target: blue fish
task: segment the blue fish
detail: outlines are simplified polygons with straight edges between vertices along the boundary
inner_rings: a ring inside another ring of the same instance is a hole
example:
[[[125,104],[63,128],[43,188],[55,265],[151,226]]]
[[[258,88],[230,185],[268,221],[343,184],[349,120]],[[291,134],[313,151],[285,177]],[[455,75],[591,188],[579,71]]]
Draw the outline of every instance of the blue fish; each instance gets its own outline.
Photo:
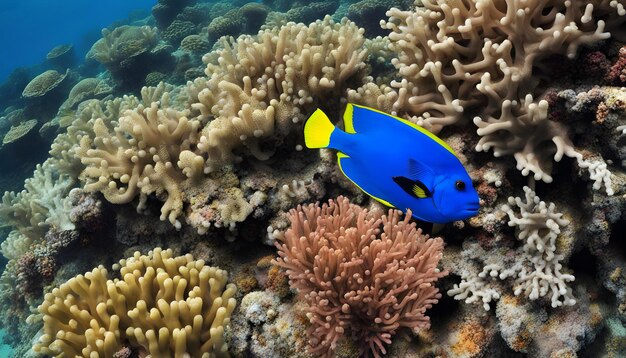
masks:
[[[451,147],[435,135],[411,122],[371,108],[352,104],[348,104],[343,116],[345,132],[334,126],[324,112],[318,109],[310,116],[304,127],[305,144],[309,148],[330,148],[338,150],[338,163],[343,174],[365,193],[387,206],[405,211],[410,209],[414,217],[420,220],[432,223],[442,224],[475,216],[479,209],[479,197],[467,172]]]

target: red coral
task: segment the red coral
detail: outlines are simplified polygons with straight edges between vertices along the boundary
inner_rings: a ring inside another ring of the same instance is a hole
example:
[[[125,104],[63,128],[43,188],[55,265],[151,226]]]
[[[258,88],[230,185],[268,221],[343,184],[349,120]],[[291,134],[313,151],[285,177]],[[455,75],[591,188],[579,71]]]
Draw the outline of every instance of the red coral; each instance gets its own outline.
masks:
[[[606,75],[611,65],[610,62],[603,53],[598,51],[595,51],[584,54],[581,59],[581,71],[587,76],[603,78]]]
[[[378,211],[370,211],[349,203],[348,199],[340,197],[335,201],[330,200],[329,204],[301,206],[290,211],[291,226],[277,244],[279,257],[274,263],[286,270],[292,287],[296,288],[308,304],[308,315],[311,325],[308,330],[311,353],[329,356],[333,354],[339,340],[347,334],[360,343],[363,353],[370,352],[376,357],[386,353],[385,345],[391,343],[392,336],[402,329],[409,329],[415,332],[430,328],[430,320],[424,313],[442,296],[434,285],[437,280],[448,273],[437,270],[437,264],[442,256],[443,239],[426,236],[410,222],[411,214],[407,213],[404,220],[400,220],[401,211],[391,210],[385,215]]]
[[[626,45],[620,49],[617,61],[611,67],[604,79],[610,84],[622,84],[626,83]]]

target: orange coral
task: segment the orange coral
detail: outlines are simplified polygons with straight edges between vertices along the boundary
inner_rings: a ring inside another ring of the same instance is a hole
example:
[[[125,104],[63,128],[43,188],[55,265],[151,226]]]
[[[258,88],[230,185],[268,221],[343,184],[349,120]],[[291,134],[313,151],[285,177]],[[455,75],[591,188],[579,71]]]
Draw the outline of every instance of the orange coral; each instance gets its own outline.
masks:
[[[441,296],[434,283],[447,273],[438,271],[437,264],[442,256],[443,239],[426,236],[410,222],[411,214],[407,212],[404,220],[400,220],[401,211],[390,210],[386,216],[379,211],[370,211],[349,203],[348,199],[341,197],[320,207],[318,203],[290,210],[291,226],[277,244],[279,257],[274,263],[285,269],[289,277],[290,285],[298,290],[308,305],[310,353],[322,355],[332,355],[336,349],[338,341],[346,334],[359,343],[364,353],[368,351],[377,357],[387,352],[385,346],[390,343],[392,336],[402,329],[409,329],[415,332],[430,327],[429,317],[425,316],[425,311],[438,301]]]
[[[459,356],[468,356],[473,357],[480,353],[482,349],[485,345],[487,340],[487,335],[483,326],[477,322],[469,322],[463,324],[459,330],[457,343],[452,346],[452,351]]]

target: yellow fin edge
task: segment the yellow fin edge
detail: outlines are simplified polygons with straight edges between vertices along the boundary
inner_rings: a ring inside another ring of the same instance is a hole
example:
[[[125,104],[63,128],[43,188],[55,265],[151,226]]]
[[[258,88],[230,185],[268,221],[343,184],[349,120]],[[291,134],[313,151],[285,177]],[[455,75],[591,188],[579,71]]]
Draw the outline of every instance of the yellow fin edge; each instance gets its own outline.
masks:
[[[426,135],[433,140],[442,146],[451,153],[455,156],[457,156],[453,149],[446,143],[441,139],[434,134],[423,128],[407,120],[384,112],[376,109],[365,106],[353,104],[353,106],[373,111],[393,118],[417,130]],[[352,120],[353,110],[351,107],[350,120],[350,124],[352,127]],[[344,115],[344,122],[345,120],[345,112]],[[347,107],[346,110],[347,113]]]
[[[384,200],[370,194],[362,188],[349,177],[344,171],[341,164],[341,159],[348,158],[350,157],[341,152],[337,152],[338,161],[338,165],[343,175],[347,178],[362,191],[369,196],[387,206],[393,208],[395,208],[395,206],[388,202]]]
[[[345,131],[351,134],[355,134],[356,132],[353,125],[353,110],[354,112],[353,104],[349,103],[348,103],[344,112],[343,118],[344,122]]]

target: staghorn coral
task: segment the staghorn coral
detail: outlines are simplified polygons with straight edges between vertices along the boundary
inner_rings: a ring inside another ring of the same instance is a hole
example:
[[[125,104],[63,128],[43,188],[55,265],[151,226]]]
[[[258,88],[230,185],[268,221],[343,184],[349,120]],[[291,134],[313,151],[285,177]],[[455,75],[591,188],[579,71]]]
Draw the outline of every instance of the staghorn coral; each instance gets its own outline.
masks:
[[[86,181],[85,191],[101,191],[108,201],[117,204],[130,202],[137,196],[141,196],[138,210],[142,209],[148,195],[155,194],[165,201],[161,209],[161,220],[168,220],[179,229],[181,225],[177,218],[182,212],[182,194],[180,185],[183,180],[198,174],[191,168],[186,167],[187,162],[179,160],[181,153],[190,149],[197,137],[200,121],[188,118],[189,111],[180,111],[167,107],[167,99],[160,106],[157,101],[146,107],[140,105],[133,110],[126,110],[117,122],[108,123],[100,117],[93,122],[94,137],[83,136],[80,141],[80,147],[75,150],[85,168],[80,176]]]
[[[60,73],[54,70],[49,70],[44,72],[32,79],[24,89],[21,95],[26,98],[33,98],[45,96],[49,92],[58,86],[67,76],[69,69],[64,73]]]
[[[85,274],[76,276],[46,295],[38,310],[43,316],[44,325],[43,334],[33,348],[36,353],[59,356],[112,356],[128,342],[133,347],[154,357],[193,357],[228,356],[228,348],[224,338],[224,330],[229,323],[230,316],[236,305],[235,299],[236,287],[232,284],[227,284],[227,272],[214,267],[207,267],[202,260],[194,260],[191,255],[172,257],[172,251],[156,248],[145,255],[136,252],[132,258],[120,260],[119,265],[114,265],[114,270],[119,272],[121,278],[109,279],[107,270],[100,266]]]
[[[224,48],[217,51],[218,59],[208,63],[206,71],[208,79],[198,79],[188,86],[188,92],[197,96],[197,101],[192,100],[192,108],[199,110],[203,118],[211,118],[210,122],[202,131],[198,148],[201,154],[206,156],[205,172],[210,172],[225,163],[231,163],[240,159],[232,152],[236,148],[245,146],[248,152],[260,160],[267,159],[271,154],[261,150],[260,144],[263,139],[270,137],[283,137],[304,118],[303,114],[331,99],[343,96],[350,81],[360,82],[359,74],[365,67],[363,61],[368,52],[363,46],[363,31],[350,22],[334,23],[329,16],[324,19],[308,25],[290,23],[282,27],[262,31],[256,36],[242,36],[236,41],[222,41]]]
[[[99,118],[108,123],[118,119],[121,112],[135,107],[139,104],[139,100],[133,96],[124,96],[124,97],[102,102],[94,99],[81,102],[78,106],[75,112],[67,116],[66,120],[69,124],[65,132],[58,135],[53,142],[49,153],[51,154],[50,165],[61,174],[68,175],[73,178],[77,178],[82,170],[84,170],[84,166],[81,162],[81,158],[76,153],[76,149],[80,148],[80,141],[85,135],[94,139],[95,135],[93,124],[95,120]]]
[[[438,301],[441,295],[433,283],[447,274],[436,269],[442,254],[443,242],[441,238],[431,239],[410,223],[410,211],[402,221],[398,210],[390,210],[386,216],[377,211],[372,212],[349,203],[347,198],[341,197],[322,206],[312,204],[305,207],[300,206],[290,211],[291,226],[276,244],[279,256],[274,263],[286,269],[292,287],[296,288],[309,306],[307,315],[311,323],[308,333],[311,353],[330,356],[343,336],[348,335],[361,344],[362,351],[369,351],[376,357],[386,353],[385,345],[391,343],[391,338],[402,329],[408,329],[416,333],[431,326],[425,311]]]
[[[574,58],[580,45],[591,44],[610,37],[609,29],[617,29],[624,22],[623,7],[615,1],[600,0],[591,2],[552,0],[517,1],[509,0],[489,1],[475,0],[446,2],[442,0],[417,1],[415,11],[401,11],[393,8],[387,13],[391,20],[382,24],[390,31],[391,47],[399,56],[392,61],[401,79],[390,84],[399,91],[395,94],[394,112],[407,115],[415,122],[435,132],[458,122],[464,117],[475,116],[473,121],[481,138],[476,146],[477,151],[493,150],[495,156],[513,155],[522,174],[527,175],[533,173],[535,178],[551,183],[552,160],[559,162],[563,156],[574,157],[582,167],[591,167],[590,163],[584,162],[569,139],[566,127],[547,118],[547,101],[537,101],[551,72],[547,59],[559,55]],[[607,195],[612,193],[607,185]]]

